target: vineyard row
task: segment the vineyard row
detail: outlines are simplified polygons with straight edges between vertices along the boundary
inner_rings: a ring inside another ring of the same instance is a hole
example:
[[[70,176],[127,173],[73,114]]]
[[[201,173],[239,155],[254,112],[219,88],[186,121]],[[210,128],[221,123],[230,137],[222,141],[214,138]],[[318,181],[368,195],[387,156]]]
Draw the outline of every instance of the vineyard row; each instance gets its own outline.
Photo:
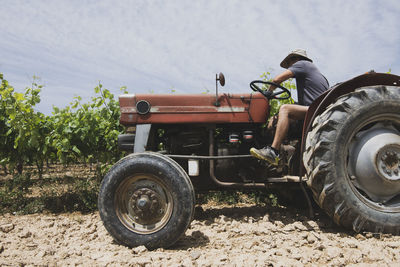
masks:
[[[99,165],[113,163],[121,157],[121,153],[117,148],[117,137],[123,130],[119,123],[120,110],[118,102],[111,93],[100,84],[94,90],[96,95],[87,103],[82,103],[81,97],[75,97],[71,103],[64,108],[53,107],[52,115],[46,115],[35,110],[35,106],[40,102],[40,93],[42,86],[34,80],[31,87],[27,87],[23,93],[16,92],[0,73],[0,164],[6,172],[15,172],[22,173],[24,166],[36,166],[40,177],[43,172],[43,167],[50,162],[60,162],[64,164],[75,163],[95,163]],[[120,89],[126,91],[125,87]]]

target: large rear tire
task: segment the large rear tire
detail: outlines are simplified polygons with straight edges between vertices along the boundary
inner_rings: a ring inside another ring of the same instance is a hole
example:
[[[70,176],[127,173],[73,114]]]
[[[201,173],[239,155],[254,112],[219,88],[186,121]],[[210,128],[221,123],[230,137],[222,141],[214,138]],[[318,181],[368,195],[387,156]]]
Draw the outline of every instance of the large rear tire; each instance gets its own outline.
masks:
[[[104,178],[100,189],[98,203],[100,216],[105,227],[115,240],[130,247],[143,245],[150,249],[162,247],[168,247],[175,243],[186,230],[192,221],[194,210],[195,196],[193,187],[187,174],[175,161],[163,155],[155,153],[141,153],[130,155],[122,159],[114,165]]]
[[[312,190],[314,198],[321,208],[327,212],[337,223],[358,232],[364,231],[386,233],[399,234],[400,230],[400,87],[391,87],[378,86],[361,88],[351,93],[338,98],[336,102],[330,105],[327,110],[316,118],[307,136],[304,157],[304,164],[309,178],[308,183]]]

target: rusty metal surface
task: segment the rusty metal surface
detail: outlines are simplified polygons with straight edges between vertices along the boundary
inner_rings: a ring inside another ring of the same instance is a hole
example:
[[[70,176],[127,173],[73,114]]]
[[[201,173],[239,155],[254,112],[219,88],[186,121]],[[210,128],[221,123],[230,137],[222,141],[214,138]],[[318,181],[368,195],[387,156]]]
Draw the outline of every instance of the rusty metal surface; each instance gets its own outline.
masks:
[[[125,96],[120,96],[120,106],[121,114],[120,123],[124,125],[144,124],[163,123],[161,124],[174,123],[247,123],[251,122],[258,123],[262,123],[266,122],[269,109],[269,104],[265,97],[258,93],[251,94],[221,94],[218,98],[219,106],[215,106],[215,96],[208,94],[145,94]],[[142,100],[146,100],[151,106],[150,112],[143,115],[138,114],[136,107],[136,103]]]

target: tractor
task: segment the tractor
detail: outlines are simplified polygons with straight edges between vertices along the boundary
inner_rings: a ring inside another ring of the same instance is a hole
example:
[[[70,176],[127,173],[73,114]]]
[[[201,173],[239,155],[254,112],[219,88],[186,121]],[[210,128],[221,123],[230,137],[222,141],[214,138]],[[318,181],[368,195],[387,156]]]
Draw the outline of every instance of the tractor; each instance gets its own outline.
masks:
[[[183,235],[193,219],[195,204],[195,190],[265,189],[270,184],[281,183],[307,185],[315,201],[339,226],[359,232],[388,233],[398,235],[400,231],[400,75],[369,72],[333,86],[310,105],[304,121],[292,125],[280,152],[282,159],[278,166],[272,166],[249,155],[250,147],[260,148],[272,142],[274,131],[273,123],[266,126],[271,106],[270,100],[290,97],[290,90],[278,84],[273,95],[264,94],[265,85],[274,83],[257,80],[250,82],[251,92],[240,94],[218,93],[218,85],[224,86],[226,77],[221,73],[216,75],[216,94],[127,94],[119,96],[120,110],[120,123],[126,127],[126,132],[118,137],[119,148],[131,152],[112,167],[102,180],[98,201],[99,213],[106,229],[115,240],[130,247],[143,245],[150,249],[171,246]]]

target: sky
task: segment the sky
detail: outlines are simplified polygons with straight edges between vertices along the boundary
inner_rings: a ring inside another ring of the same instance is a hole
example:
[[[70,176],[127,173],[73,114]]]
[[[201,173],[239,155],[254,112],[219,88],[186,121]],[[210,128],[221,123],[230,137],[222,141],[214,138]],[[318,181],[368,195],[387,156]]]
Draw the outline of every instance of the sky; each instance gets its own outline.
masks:
[[[174,0],[131,0],[105,1],[61,0],[37,1],[0,0],[0,72],[18,92],[32,84],[33,75],[40,77],[38,82],[44,85],[41,94],[42,102],[36,107],[41,113],[50,114],[53,106],[64,107],[72,101],[74,96],[82,96],[84,101],[95,95],[93,88],[100,83],[116,95],[120,94],[120,86],[126,86],[129,93],[214,93],[216,73],[223,72],[226,79],[226,86],[218,90],[224,93],[237,93],[250,92],[249,83],[260,78],[261,73],[268,72],[273,76],[284,70],[278,65],[288,53],[297,48],[303,48],[332,85],[349,79],[373,69],[378,72],[389,72],[400,75],[400,0],[371,1],[367,0],[332,0],[328,1],[268,0],[249,1],[237,0],[198,0],[194,1]]]

